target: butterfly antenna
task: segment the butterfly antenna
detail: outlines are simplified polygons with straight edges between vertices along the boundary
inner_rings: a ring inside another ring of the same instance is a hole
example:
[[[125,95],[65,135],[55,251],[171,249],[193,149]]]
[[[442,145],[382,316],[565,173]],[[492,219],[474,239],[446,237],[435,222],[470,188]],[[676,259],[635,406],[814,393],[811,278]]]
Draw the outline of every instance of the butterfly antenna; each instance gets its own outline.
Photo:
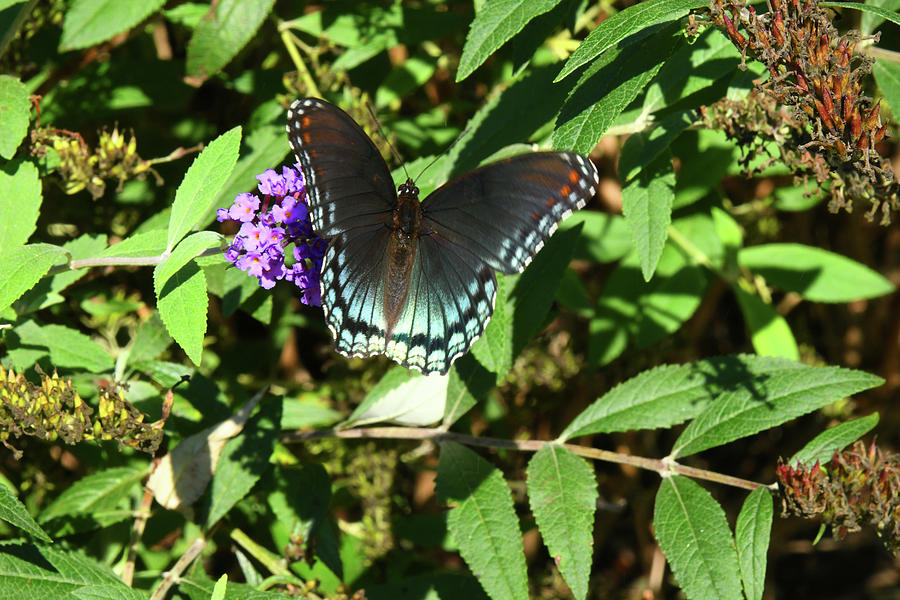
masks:
[[[426,165],[415,179],[414,181],[418,181],[418,180],[424,173],[429,168],[439,160],[443,156],[450,152],[455,145],[460,141],[471,131],[472,127],[470,126],[465,129],[444,151],[440,153],[427,165]]]
[[[379,120],[376,115],[372,106],[368,100],[366,102],[366,106],[380,134],[387,144],[398,163],[401,165],[408,180],[410,179],[408,171],[407,171],[404,163],[398,152],[392,144],[382,128]]]

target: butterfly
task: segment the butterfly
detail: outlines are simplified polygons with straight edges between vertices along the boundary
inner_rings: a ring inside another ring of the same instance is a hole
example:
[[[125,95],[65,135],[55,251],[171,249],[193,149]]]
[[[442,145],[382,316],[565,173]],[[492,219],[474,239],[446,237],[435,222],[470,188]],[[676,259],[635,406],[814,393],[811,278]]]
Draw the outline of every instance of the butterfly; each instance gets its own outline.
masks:
[[[416,185],[410,178],[396,189],[386,162],[362,128],[343,110],[318,98],[294,100],[288,112],[287,127],[290,144],[305,178],[310,218],[314,232],[328,241],[320,279],[322,303],[328,325],[341,355],[365,357],[383,353],[404,366],[428,374],[446,374],[452,363],[466,352],[483,332],[493,313],[497,289],[495,270],[508,274],[522,272],[562,221],[595,195],[600,179],[591,160],[571,152],[532,152],[504,159],[470,171],[443,185],[420,202]]]

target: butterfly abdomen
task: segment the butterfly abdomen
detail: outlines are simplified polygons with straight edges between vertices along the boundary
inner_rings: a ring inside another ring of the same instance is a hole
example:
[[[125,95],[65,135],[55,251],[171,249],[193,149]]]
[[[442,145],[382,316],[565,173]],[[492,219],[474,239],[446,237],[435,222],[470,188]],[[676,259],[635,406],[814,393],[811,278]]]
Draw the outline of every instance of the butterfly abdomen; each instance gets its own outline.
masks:
[[[416,188],[409,183],[400,188],[397,208],[393,211],[391,227],[392,231],[388,249],[388,263],[385,276],[384,318],[387,324],[385,340],[389,340],[406,304],[409,292],[410,277],[415,259],[418,233],[421,221]]]

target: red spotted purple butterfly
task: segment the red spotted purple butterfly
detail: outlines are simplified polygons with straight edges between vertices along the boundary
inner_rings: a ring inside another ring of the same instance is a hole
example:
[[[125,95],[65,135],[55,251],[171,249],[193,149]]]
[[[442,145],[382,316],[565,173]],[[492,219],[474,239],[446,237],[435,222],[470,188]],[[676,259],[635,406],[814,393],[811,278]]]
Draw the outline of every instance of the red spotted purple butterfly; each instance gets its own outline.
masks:
[[[586,157],[570,152],[532,152],[494,162],[451,180],[419,203],[417,187],[410,178],[396,189],[388,166],[361,127],[343,110],[322,100],[311,98],[295,100],[288,111],[287,129],[291,146],[305,178],[311,222],[316,235],[329,240],[321,273],[321,301],[338,351],[347,356],[387,355],[404,366],[426,373],[445,373],[483,332],[493,313],[497,287],[494,270],[509,274],[521,272],[556,229],[559,222],[584,205],[596,192],[599,180],[596,168]]]

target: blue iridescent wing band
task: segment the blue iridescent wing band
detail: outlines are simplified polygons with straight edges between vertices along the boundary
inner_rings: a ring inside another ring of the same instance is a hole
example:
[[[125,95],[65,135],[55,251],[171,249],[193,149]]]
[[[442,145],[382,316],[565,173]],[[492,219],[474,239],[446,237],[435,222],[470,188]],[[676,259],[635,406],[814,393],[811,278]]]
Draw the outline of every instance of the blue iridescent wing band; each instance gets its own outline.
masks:
[[[467,173],[449,182],[428,196],[422,203],[423,225],[442,237],[475,253],[493,268],[504,273],[521,272],[556,229],[559,222],[584,205],[596,193],[599,182],[598,172],[590,160],[578,154],[566,152],[536,152],[516,156],[490,164]]]
[[[325,256],[321,280],[323,304],[326,314],[326,321],[336,340],[336,349],[344,355],[362,357],[385,354],[402,365],[426,373],[438,372],[445,374],[454,360],[466,352],[474,341],[482,334],[493,312],[497,283],[493,270],[470,251],[439,238],[425,237],[419,239],[409,284],[409,295],[404,308],[392,331],[388,333],[384,310],[385,283],[387,274],[387,251],[391,230],[382,226],[355,229],[332,239]]]
[[[316,98],[294,100],[288,112],[287,128],[290,143],[304,176],[309,201],[310,215],[313,228],[320,237],[329,238],[355,227],[363,227],[377,222],[384,223],[390,221],[390,212],[396,205],[396,190],[387,165],[372,142],[355,121],[340,108]]]

